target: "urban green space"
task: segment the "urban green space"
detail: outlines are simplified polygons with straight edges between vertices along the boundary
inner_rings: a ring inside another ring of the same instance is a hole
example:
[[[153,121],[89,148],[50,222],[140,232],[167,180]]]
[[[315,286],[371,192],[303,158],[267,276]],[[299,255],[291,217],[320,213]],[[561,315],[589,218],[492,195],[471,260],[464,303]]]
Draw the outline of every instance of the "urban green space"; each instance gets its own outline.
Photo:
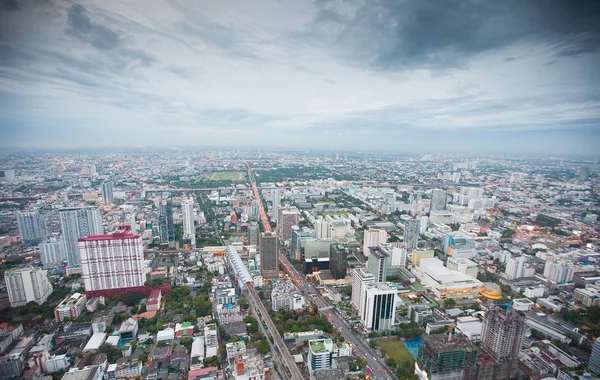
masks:
[[[247,175],[245,172],[235,171],[224,171],[222,172],[216,172],[210,173],[206,178],[210,181],[238,181],[242,182],[247,180]]]

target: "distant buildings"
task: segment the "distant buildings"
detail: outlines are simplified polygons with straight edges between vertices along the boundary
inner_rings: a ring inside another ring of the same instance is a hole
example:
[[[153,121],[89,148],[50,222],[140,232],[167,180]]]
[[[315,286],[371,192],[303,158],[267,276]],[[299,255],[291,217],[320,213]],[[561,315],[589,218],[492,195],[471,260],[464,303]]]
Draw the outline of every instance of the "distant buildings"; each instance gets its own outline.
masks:
[[[271,232],[265,232],[261,234],[260,243],[261,274],[263,278],[278,278],[279,274],[278,242],[278,238],[276,234]]]
[[[364,311],[361,320],[365,329],[373,332],[391,330],[395,321],[395,316],[397,303],[397,291],[396,287],[389,283],[375,283],[366,285]]]
[[[91,236],[79,239],[79,246],[83,271],[83,279],[86,291],[94,296],[103,295],[111,296],[115,293],[123,292],[130,288],[140,287],[144,285],[146,277],[142,241],[141,236],[118,232],[113,234]]]
[[[18,212],[16,213],[19,232],[24,243],[31,245],[36,245],[45,240],[48,235],[45,219],[41,213],[37,210],[33,211],[25,212]]]
[[[109,181],[108,181],[101,183],[101,191],[104,204],[108,205],[113,204],[114,200],[113,191],[113,182]]]
[[[48,297],[52,292],[52,286],[48,280],[47,275],[47,271],[42,269],[31,266],[26,268],[12,269],[5,272],[5,280],[11,307],[17,307],[24,306],[30,302],[34,302],[40,305],[46,301]]]
[[[100,213],[97,208],[65,208],[60,211],[60,219],[66,260],[68,265],[76,265],[81,263],[81,258],[79,254],[78,239],[92,235],[99,235],[104,232]]]
[[[488,353],[492,355],[498,366],[496,370],[499,376],[497,378],[510,378],[515,377],[518,369],[518,360],[521,349],[523,343],[526,326],[520,314],[513,310],[506,311],[498,306],[486,311],[483,321],[481,340],[481,347]]]
[[[369,228],[364,230],[363,249],[363,253],[366,257],[370,254],[369,247],[377,247],[387,242],[387,231],[383,229],[373,228]]]
[[[412,251],[413,249],[417,249],[418,245],[421,223],[419,219],[409,219],[405,221],[404,230],[404,242],[406,245],[407,250]]]
[[[322,219],[317,219],[314,223],[314,231],[315,229],[314,237],[318,239],[328,239],[332,237],[333,235],[331,224],[329,221]]]
[[[519,172],[512,172],[510,176],[510,183],[518,183],[522,182],[525,178],[526,177],[525,173]]]
[[[5,170],[4,171],[4,177],[7,182],[15,182],[16,179],[15,170],[9,169]]]

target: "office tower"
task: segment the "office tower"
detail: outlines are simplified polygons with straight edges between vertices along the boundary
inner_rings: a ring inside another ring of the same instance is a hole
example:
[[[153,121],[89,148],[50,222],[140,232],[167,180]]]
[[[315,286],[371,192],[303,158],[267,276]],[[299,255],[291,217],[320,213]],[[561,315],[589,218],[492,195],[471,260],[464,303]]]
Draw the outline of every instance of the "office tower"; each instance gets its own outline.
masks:
[[[4,175],[6,182],[14,182],[16,179],[15,171],[10,169],[4,171]]]
[[[352,304],[359,316],[363,316],[365,301],[365,296],[367,285],[374,283],[374,278],[372,274],[368,271],[362,268],[357,268],[352,271]]]
[[[371,332],[391,330],[395,321],[396,307],[396,298],[397,291],[396,287],[388,283],[374,283],[366,286],[365,297],[365,303],[363,313],[361,316],[362,323],[366,330]]]
[[[587,369],[591,372],[596,375],[600,375],[600,338],[597,338],[594,343],[593,345],[593,349],[590,357],[589,360]]]
[[[347,276],[348,254],[347,249],[340,245],[336,244],[332,244],[330,247],[330,270],[333,276],[337,279],[343,279]]]
[[[367,257],[370,253],[369,247],[377,247],[383,244],[387,241],[387,232],[382,229],[373,228],[369,228],[364,230],[363,250],[363,254]]]
[[[314,224],[315,232],[315,238],[320,239],[328,239],[332,237],[331,224],[329,221],[321,219],[317,219]]]
[[[423,345],[419,350],[415,366],[415,372],[420,379],[437,380],[466,380],[473,379],[476,372],[476,365],[478,354],[478,347],[465,336],[459,335],[450,338],[445,334],[436,334],[432,335],[422,335]]]
[[[113,193],[113,183],[110,181],[106,181],[101,184],[101,191],[104,203],[105,205],[113,204],[114,200]]]
[[[333,355],[333,351],[334,345],[331,339],[318,339],[316,340],[309,340],[308,344],[309,346],[308,362],[309,366],[309,371],[312,376],[315,371],[322,370],[331,368]]]
[[[370,255],[368,256],[367,265],[368,270],[372,273],[376,282],[385,282],[387,278],[387,271],[389,264],[389,254],[384,250],[380,247],[370,247]]]
[[[437,211],[446,210],[447,200],[447,193],[445,190],[439,189],[433,189],[432,191],[430,205],[430,211]]]
[[[259,236],[260,232],[258,223],[256,222],[250,222],[249,226],[248,227],[248,244],[257,246],[259,242]]]
[[[404,227],[404,241],[406,244],[406,248],[411,251],[418,247],[418,243],[421,223],[419,219],[410,219],[406,221]]]
[[[191,245],[195,247],[196,238],[194,222],[194,212],[193,207],[194,203],[193,199],[184,199],[182,202],[182,206],[183,232],[183,239],[191,239]]]
[[[81,175],[84,176],[92,177],[97,175],[96,165],[85,165],[81,167]]]
[[[173,217],[172,206],[171,201],[167,199],[162,199],[159,210],[159,230],[160,238],[162,243],[170,243],[174,242],[174,232]]]
[[[95,208],[65,208],[60,211],[60,217],[65,256],[68,265],[75,265],[80,263],[81,259],[79,255],[78,238],[94,235],[98,235],[104,233],[103,229],[101,216],[99,210]]]
[[[259,211],[258,202],[255,200],[254,199],[251,203],[251,213],[250,215],[253,220],[258,220],[259,218]]]
[[[46,239],[48,235],[44,216],[37,210],[33,211],[25,212],[17,212],[17,216],[18,228],[22,239],[25,244],[32,245],[38,244]]]
[[[107,296],[122,293],[129,288],[143,287],[146,280],[144,256],[141,236],[132,234],[128,232],[117,232],[112,234],[102,235],[94,235],[78,239],[78,246],[80,251],[84,285],[87,293],[90,298],[101,295]]]
[[[43,242],[39,245],[41,261],[45,269],[54,268],[62,264],[66,260],[64,244],[62,240],[58,240],[54,239],[46,242]]]
[[[46,301],[48,297],[52,292],[52,286],[47,277],[47,271],[36,267],[31,266],[26,268],[12,269],[5,272],[5,280],[11,307],[17,307],[24,306],[30,302],[34,302],[40,305]]]
[[[299,225],[299,214],[298,209],[295,208],[291,209],[282,211],[278,224],[280,232],[280,239],[284,242],[290,240],[292,235],[292,226],[296,226]]]
[[[260,241],[261,274],[263,278],[278,278],[279,274],[278,264],[279,266],[278,238],[276,234],[271,232],[265,232],[261,234]]]
[[[272,212],[272,216],[275,220],[278,225],[279,223],[279,219],[278,221],[279,214],[280,194],[279,190],[276,187],[274,190],[273,188],[272,201],[272,208],[273,208]]]
[[[558,284],[570,282],[573,280],[574,270],[574,265],[572,261],[566,257],[562,259],[558,259],[547,261],[544,268],[544,276],[550,281]]]
[[[483,321],[481,336],[481,348],[491,355],[500,367],[496,370],[506,378],[511,378],[516,375],[518,367],[518,357],[523,343],[525,328],[525,324],[523,318],[518,312],[513,309],[506,311],[500,307],[493,307],[486,312]]]
[[[511,257],[506,264],[506,268],[505,272],[507,280],[511,280],[523,277],[524,265],[525,259],[524,255],[519,257]]]

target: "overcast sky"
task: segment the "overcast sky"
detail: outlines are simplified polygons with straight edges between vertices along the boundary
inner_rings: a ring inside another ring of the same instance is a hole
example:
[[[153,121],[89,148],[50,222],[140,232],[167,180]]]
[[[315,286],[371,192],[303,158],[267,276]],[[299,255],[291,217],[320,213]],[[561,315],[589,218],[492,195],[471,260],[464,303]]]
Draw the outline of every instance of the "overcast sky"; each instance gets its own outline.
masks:
[[[205,146],[357,149],[438,152],[595,153],[600,145],[600,1],[556,0],[459,1],[443,0],[308,1],[304,0],[116,1],[0,0],[0,145],[12,147]]]

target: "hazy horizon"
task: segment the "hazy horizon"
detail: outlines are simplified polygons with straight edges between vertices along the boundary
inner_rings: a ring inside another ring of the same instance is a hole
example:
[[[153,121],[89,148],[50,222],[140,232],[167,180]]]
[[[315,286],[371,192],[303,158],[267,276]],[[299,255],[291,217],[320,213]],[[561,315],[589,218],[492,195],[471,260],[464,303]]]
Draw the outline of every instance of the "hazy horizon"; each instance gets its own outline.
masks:
[[[394,1],[390,0],[334,2],[225,1],[215,2],[178,1],[142,3],[110,1],[65,1],[3,0],[0,5],[0,147],[18,149],[62,149],[160,147],[356,151],[365,152],[507,154],[596,157],[600,139],[600,2],[551,0],[491,2],[467,1]]]

